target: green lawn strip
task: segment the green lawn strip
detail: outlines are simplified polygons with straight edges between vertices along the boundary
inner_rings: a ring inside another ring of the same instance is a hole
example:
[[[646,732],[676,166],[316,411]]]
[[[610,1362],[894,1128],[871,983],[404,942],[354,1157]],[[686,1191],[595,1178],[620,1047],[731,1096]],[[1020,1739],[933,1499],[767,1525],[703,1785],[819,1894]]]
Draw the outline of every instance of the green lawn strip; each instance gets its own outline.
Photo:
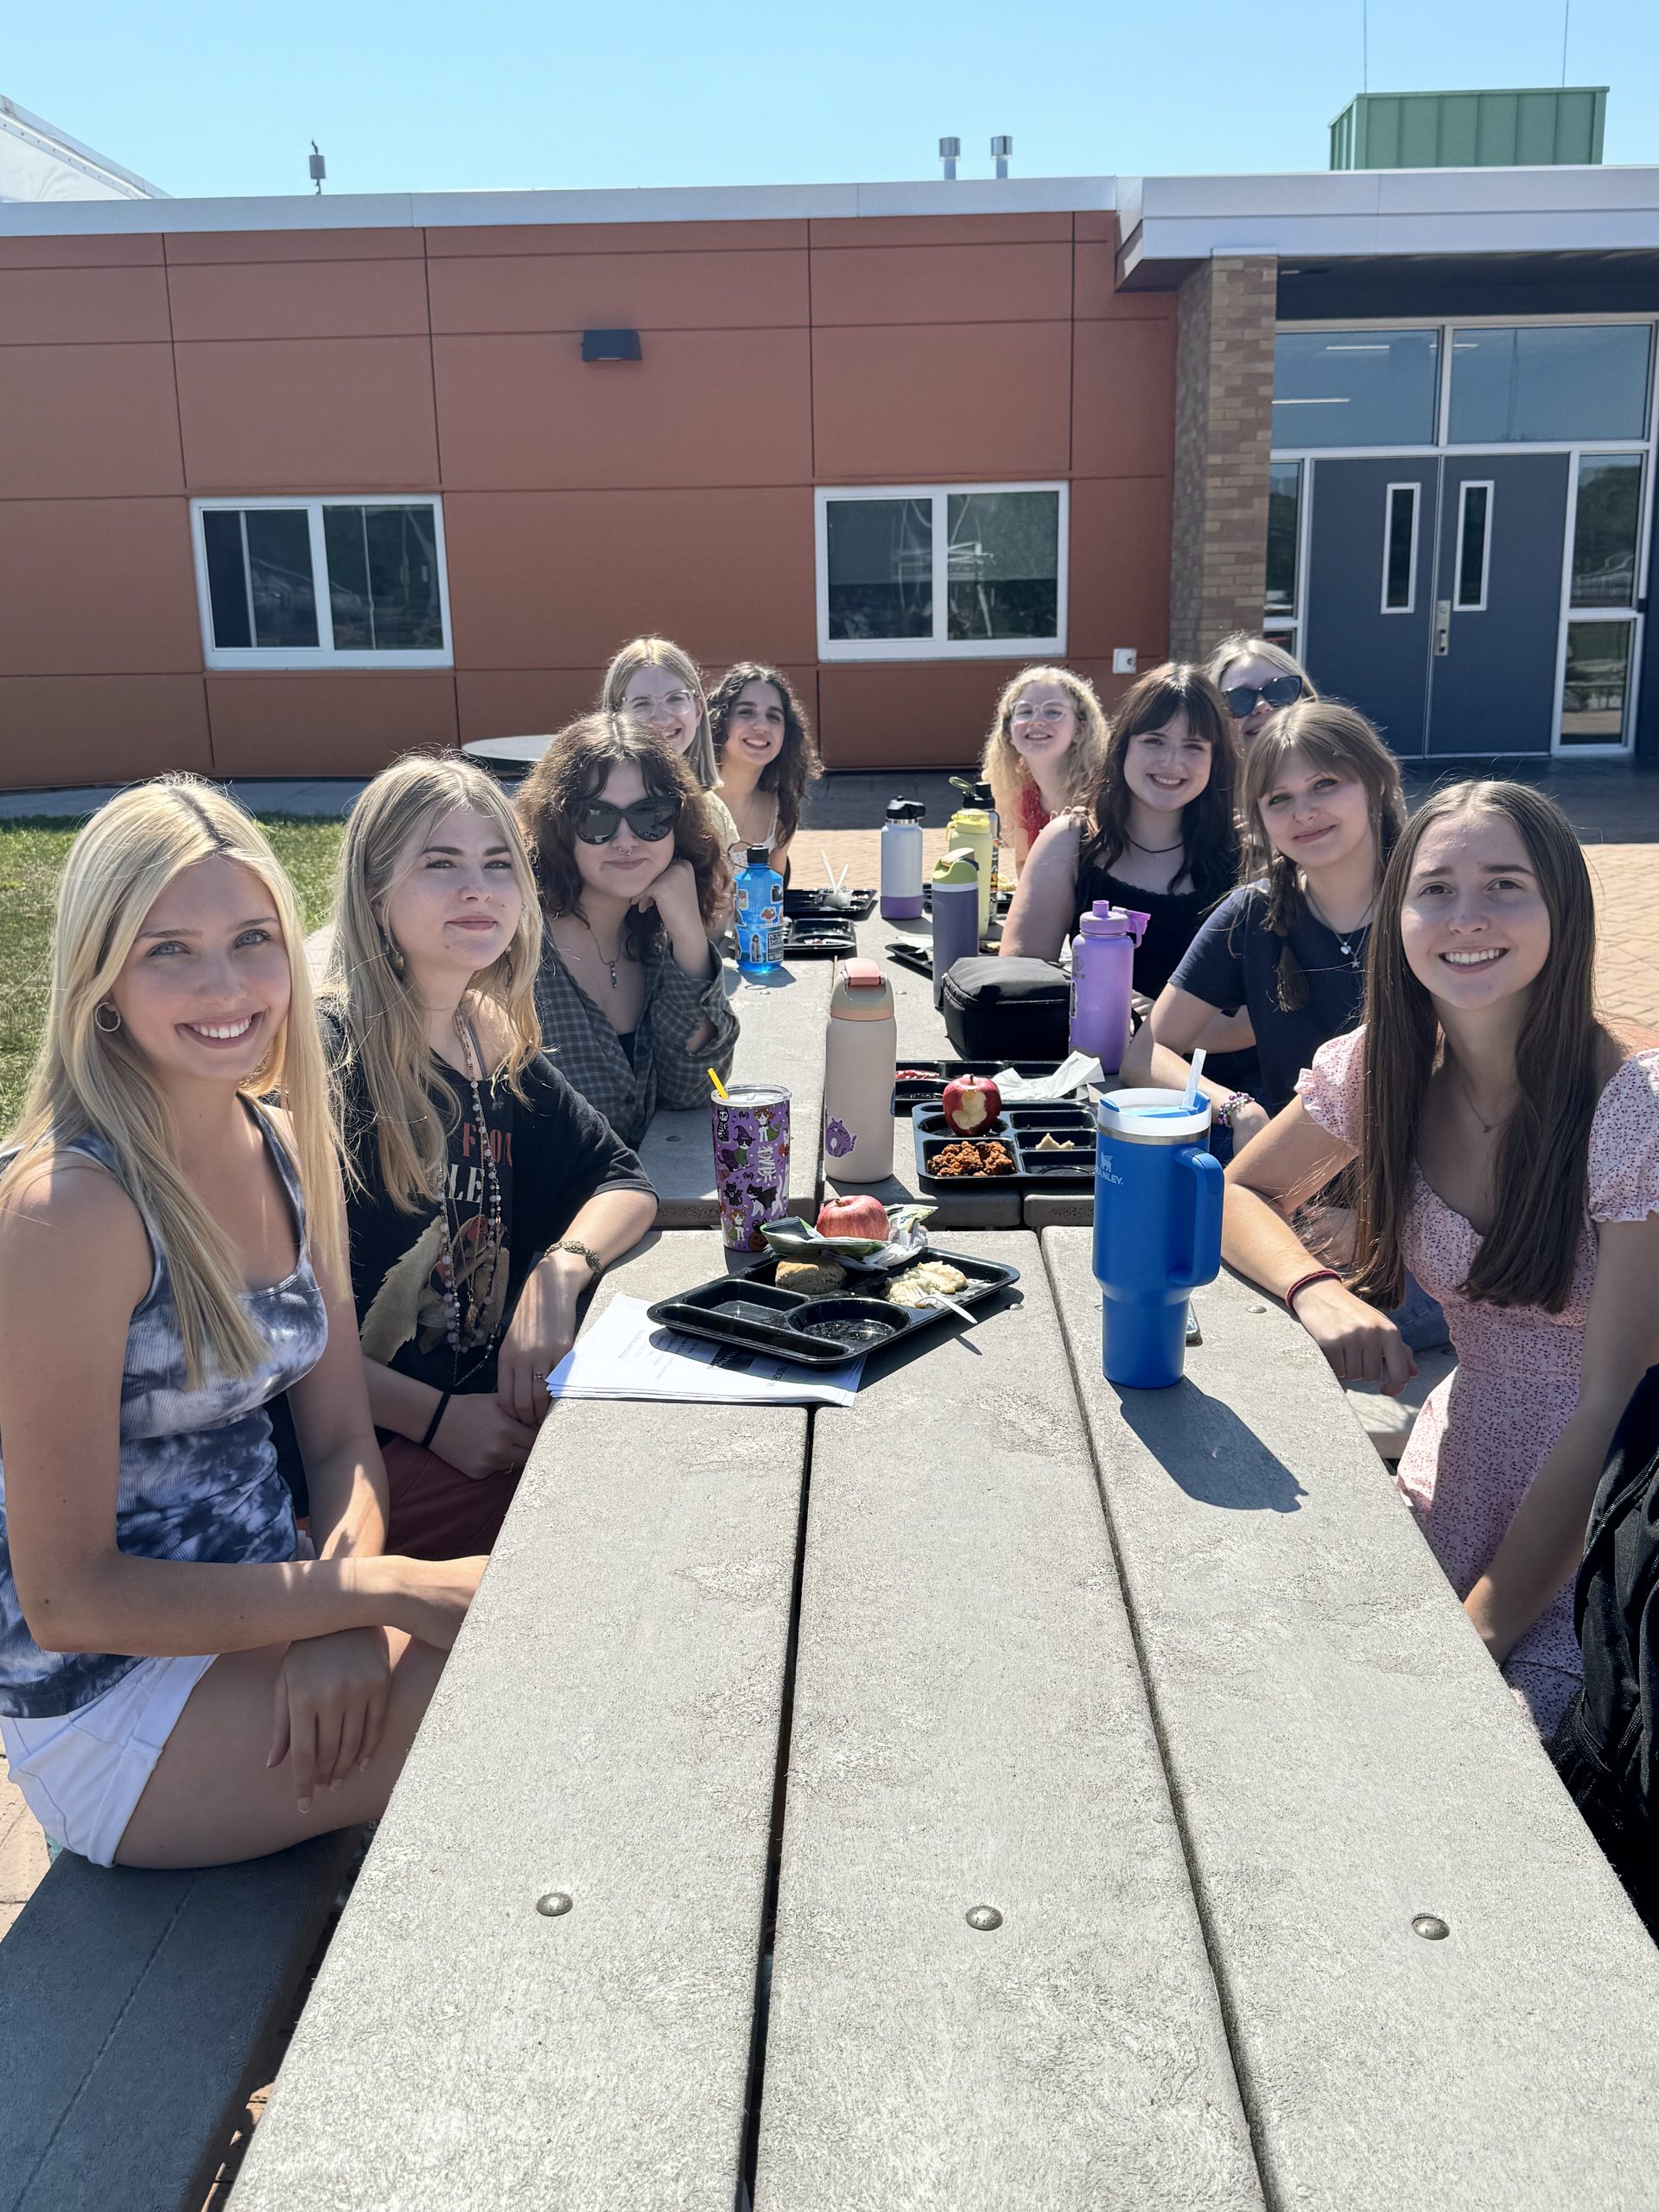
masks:
[[[78,829],[76,821],[41,820],[0,823],[0,1130],[10,1129],[21,1107],[44,1014],[49,982],[50,942],[58,876]],[[341,821],[275,816],[260,817],[263,828],[295,885],[308,932],[327,918],[334,861],[343,830]]]

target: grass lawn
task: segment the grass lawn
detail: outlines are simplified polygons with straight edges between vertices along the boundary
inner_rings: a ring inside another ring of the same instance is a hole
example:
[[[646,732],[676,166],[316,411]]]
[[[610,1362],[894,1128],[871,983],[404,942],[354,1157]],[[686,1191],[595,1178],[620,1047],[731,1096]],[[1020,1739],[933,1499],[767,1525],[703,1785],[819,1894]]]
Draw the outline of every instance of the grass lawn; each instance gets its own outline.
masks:
[[[58,821],[0,823],[0,1132],[11,1128],[21,1105],[43,1016],[49,979],[50,940],[57,879],[79,824]],[[289,817],[261,817],[262,826],[294,882],[308,932],[327,919],[334,861],[344,823]]]

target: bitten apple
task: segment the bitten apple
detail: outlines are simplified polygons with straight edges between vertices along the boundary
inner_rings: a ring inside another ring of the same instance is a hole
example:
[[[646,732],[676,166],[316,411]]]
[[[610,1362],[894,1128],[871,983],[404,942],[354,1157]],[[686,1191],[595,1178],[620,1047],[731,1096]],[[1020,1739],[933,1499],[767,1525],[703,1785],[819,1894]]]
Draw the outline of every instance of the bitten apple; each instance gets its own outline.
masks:
[[[1001,1094],[995,1083],[989,1078],[969,1075],[954,1078],[944,1086],[942,1104],[944,1117],[950,1128],[962,1136],[977,1135],[996,1121],[1001,1111]]]
[[[887,1242],[890,1234],[887,1210],[874,1195],[861,1193],[826,1200],[817,1216],[815,1226],[819,1236],[873,1239]]]

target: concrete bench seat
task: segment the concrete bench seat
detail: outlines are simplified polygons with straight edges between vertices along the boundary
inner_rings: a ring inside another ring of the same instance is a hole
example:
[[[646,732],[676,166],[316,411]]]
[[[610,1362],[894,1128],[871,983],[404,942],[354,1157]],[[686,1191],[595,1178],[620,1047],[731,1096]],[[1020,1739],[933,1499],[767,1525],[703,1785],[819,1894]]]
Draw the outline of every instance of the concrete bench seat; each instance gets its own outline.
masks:
[[[816,1414],[756,2198],[764,2212],[1021,2212],[1118,2206],[1141,2212],[1216,2212],[1262,2202],[1217,1998],[1107,1538],[1054,1306],[1033,1236],[952,1235],[950,1245],[1022,1269],[1007,1306],[902,1364],[876,1365],[850,1408]],[[987,1904],[1003,1916],[995,1930],[976,1930],[966,1915]]]
[[[47,1872],[0,1946],[0,2205],[17,2212],[199,2212],[251,2091],[270,2077],[275,2048],[359,1843],[352,1831],[237,1866],[176,1873],[100,1868],[66,1853]]]
[[[236,2187],[236,2212],[472,2212],[512,2204],[731,2212],[739,2177],[806,1447],[804,1409],[565,1402],[549,1414],[480,1590],[308,2003]],[[722,1271],[717,1235],[658,1236],[600,1284],[596,1310],[620,1290],[651,1300]]]
[[[1057,1229],[1042,1237],[1169,1776],[1269,2203],[1321,2212],[1604,2212],[1646,2201],[1659,2150],[1659,2070],[1644,2024],[1659,2015],[1658,1956],[1314,1346],[1294,1320],[1251,1287],[1226,1276],[1195,1298],[1205,1338],[1172,1390],[1123,1392],[1102,1379],[1100,1302],[1086,1230]]]

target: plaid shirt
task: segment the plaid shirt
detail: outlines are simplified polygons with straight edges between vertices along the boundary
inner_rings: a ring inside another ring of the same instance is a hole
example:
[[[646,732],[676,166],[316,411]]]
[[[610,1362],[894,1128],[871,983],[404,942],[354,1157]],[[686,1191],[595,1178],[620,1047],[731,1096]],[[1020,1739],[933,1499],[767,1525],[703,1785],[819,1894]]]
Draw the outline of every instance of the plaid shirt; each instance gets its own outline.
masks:
[[[739,1025],[727,998],[722,965],[711,946],[713,976],[700,981],[686,976],[673,959],[667,938],[660,936],[644,953],[645,1001],[635,1035],[632,1065],[607,1017],[567,971],[549,935],[534,993],[545,1048],[565,1078],[604,1115],[625,1145],[637,1147],[655,1109],[688,1108],[704,1103],[709,1096],[708,1069],[712,1066],[724,1077],[730,1073]],[[686,1039],[704,1022],[713,1034],[693,1055],[686,1051]]]

